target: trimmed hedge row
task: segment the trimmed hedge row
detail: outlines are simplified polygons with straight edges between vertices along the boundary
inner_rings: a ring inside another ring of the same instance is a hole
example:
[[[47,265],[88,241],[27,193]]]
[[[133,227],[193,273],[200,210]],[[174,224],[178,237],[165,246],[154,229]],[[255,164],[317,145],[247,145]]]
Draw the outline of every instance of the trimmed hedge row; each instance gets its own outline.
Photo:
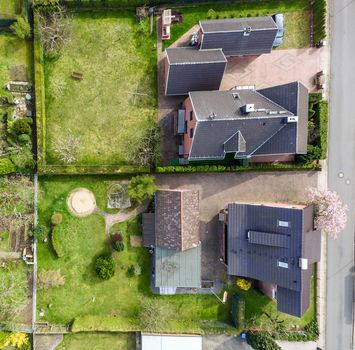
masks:
[[[269,333],[248,333],[247,342],[253,349],[258,350],[281,350],[281,347],[277,344]]]
[[[327,7],[326,0],[315,0],[313,6],[313,15],[314,29],[313,27],[314,33],[314,42],[317,43],[325,39],[326,37],[326,19]]]
[[[319,104],[319,116],[320,140],[321,150],[322,150],[320,159],[326,159],[327,155],[328,134],[328,102],[326,101],[320,101]]]
[[[128,174],[147,173],[151,170],[147,167],[110,165],[100,166],[101,165],[93,166],[87,166],[65,165],[48,165],[41,163],[43,164],[38,164],[38,173],[45,175],[50,175],[54,174],[58,175],[75,174],[88,174],[92,175],[109,174]]]
[[[4,175],[14,173],[16,172],[16,167],[9,158],[0,158],[0,175]]]
[[[156,167],[155,172],[158,173],[182,173],[205,172],[234,172],[257,171],[289,171],[312,170],[319,170],[321,169],[320,165],[316,162],[311,162],[313,163],[301,164],[274,163],[268,164],[262,164],[243,166],[234,166],[212,165],[190,166],[192,165],[182,166],[176,166]]]
[[[245,326],[245,300],[240,297],[237,295],[233,295],[231,299],[231,316],[232,322],[238,330],[243,330]]]
[[[58,258],[60,258],[64,256],[64,252],[62,244],[59,235],[60,237],[59,230],[59,226],[54,226],[51,233],[51,238],[52,246]]]

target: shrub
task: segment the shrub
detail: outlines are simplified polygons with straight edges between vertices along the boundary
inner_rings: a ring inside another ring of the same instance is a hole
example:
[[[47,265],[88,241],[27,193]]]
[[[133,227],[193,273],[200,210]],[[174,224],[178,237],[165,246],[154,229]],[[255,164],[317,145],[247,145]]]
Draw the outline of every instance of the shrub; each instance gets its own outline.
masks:
[[[55,226],[52,230],[51,234],[51,238],[52,246],[58,258],[60,258],[64,256],[64,252],[61,240],[60,239],[59,226]]]
[[[14,165],[16,166],[17,172],[22,173],[28,173],[32,171],[34,169],[35,163],[32,152],[31,148],[29,146],[25,146],[17,153],[15,153],[10,156],[10,158]]]
[[[281,348],[273,339],[268,333],[248,333],[247,341],[249,345],[253,347],[253,349],[258,350],[281,350]]]
[[[315,0],[313,6],[313,17],[314,42],[317,43],[325,39],[326,35],[326,11],[327,7],[326,0]]]
[[[305,331],[307,332],[309,339],[310,340],[317,340],[319,336],[319,329],[318,324],[316,319],[312,319],[305,327]]]
[[[30,37],[31,35],[31,29],[30,25],[27,20],[27,19],[21,16],[22,17],[18,17],[16,22],[10,26],[10,28],[14,33],[16,35],[21,39],[26,39]]]
[[[243,278],[238,278],[236,282],[236,285],[241,289],[245,291],[248,291],[251,287],[252,284],[251,281],[249,281]]]
[[[38,224],[35,228],[33,232],[33,235],[37,240],[42,241],[46,238],[49,232],[47,226],[40,224]]]
[[[217,14],[216,13],[213,9],[209,9],[207,13],[207,18],[210,19],[215,19]]]
[[[308,145],[307,148],[307,154],[303,155],[297,155],[296,159],[298,159],[296,160],[302,164],[305,164],[313,161],[321,159],[322,151],[320,147],[318,146]]]
[[[118,232],[114,234],[111,237],[112,242],[113,244],[118,241],[122,241],[123,239],[122,235],[120,235],[122,234]]]
[[[0,158],[0,175],[3,175],[12,173],[16,172],[16,167],[10,159],[6,158]]]
[[[128,194],[133,202],[137,204],[141,204],[144,200],[153,198],[154,193],[157,189],[157,186],[155,184],[155,177],[148,175],[137,176],[132,178],[130,183],[127,189]]]
[[[113,248],[118,252],[120,252],[124,250],[124,243],[121,241],[115,241],[113,244]]]
[[[51,221],[52,225],[56,226],[60,224],[62,221],[62,214],[57,212],[54,212],[51,217]]]
[[[55,287],[62,286],[65,284],[65,278],[60,272],[60,270],[46,270],[48,271],[43,271],[39,272],[38,277],[38,285],[39,289],[47,289]]]
[[[18,142],[22,145],[27,144],[31,142],[31,138],[30,135],[26,134],[21,134],[17,136],[17,138]]]
[[[231,299],[231,318],[232,322],[237,329],[242,330],[245,326],[245,300],[236,295],[233,295]]]
[[[142,272],[141,266],[137,263],[136,263],[132,265],[131,266],[129,270],[130,274],[133,276],[140,276]]]
[[[31,128],[30,123],[33,121],[29,118],[21,118],[15,120],[12,126],[12,131],[16,134],[18,135],[23,134],[31,134]]]
[[[115,273],[115,265],[112,256],[106,255],[101,255],[96,259],[95,264],[95,270],[97,274],[101,279],[106,280],[107,280],[113,277]]]
[[[29,338],[27,334],[25,333],[17,332],[13,332],[15,333],[11,333],[9,337],[5,343],[5,346],[9,346],[10,345],[14,347],[19,349],[23,349],[29,345]]]

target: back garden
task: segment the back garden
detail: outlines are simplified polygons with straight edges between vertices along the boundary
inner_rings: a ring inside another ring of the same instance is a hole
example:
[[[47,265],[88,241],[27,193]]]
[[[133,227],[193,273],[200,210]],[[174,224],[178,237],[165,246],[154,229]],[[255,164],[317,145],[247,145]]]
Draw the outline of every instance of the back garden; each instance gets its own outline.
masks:
[[[95,194],[97,206],[100,210],[113,213],[118,210],[107,209],[107,191],[111,184],[126,180],[121,177],[90,177],[59,177],[53,178],[43,177],[40,181],[40,203],[39,208],[40,224],[45,226],[47,234],[52,229],[51,218],[54,212],[62,214],[62,222],[55,227],[56,247],[61,246],[60,258],[54,250],[50,235],[48,241],[39,243],[38,250],[39,275],[51,271],[57,271],[61,276],[61,283],[52,285],[38,291],[38,320],[59,324],[72,324],[72,332],[89,331],[116,331],[127,332],[139,330],[182,333],[237,333],[238,329],[232,326],[230,314],[230,302],[224,305],[213,295],[186,295],[162,296],[152,294],[150,287],[151,265],[149,252],[147,248],[131,246],[130,236],[141,236],[140,215],[128,220],[114,225],[109,232],[105,232],[105,223],[101,216],[94,213],[84,218],[75,217],[67,210],[67,196],[74,188],[85,187]],[[255,329],[275,330],[277,325],[287,330],[302,328],[314,317],[315,309],[314,301],[304,317],[300,319],[276,312],[276,304],[255,289],[244,291],[226,280],[225,288],[232,294],[236,293],[244,298],[246,303],[246,311],[245,316],[246,328]],[[123,236],[124,250],[113,254],[116,273],[112,278],[106,281],[100,280],[95,272],[94,262],[97,256],[112,252],[109,235],[118,232]],[[132,265],[139,265],[138,272],[132,272]]]

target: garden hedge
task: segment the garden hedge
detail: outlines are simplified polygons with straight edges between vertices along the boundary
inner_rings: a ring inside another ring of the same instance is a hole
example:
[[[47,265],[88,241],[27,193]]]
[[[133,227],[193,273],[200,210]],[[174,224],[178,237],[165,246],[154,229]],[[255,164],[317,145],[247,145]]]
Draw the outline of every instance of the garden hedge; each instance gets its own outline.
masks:
[[[325,39],[326,37],[326,19],[327,7],[326,0],[314,0],[313,9],[313,20],[314,42],[317,43]]]
[[[4,175],[14,173],[16,172],[16,167],[9,158],[0,158],[0,175]]]
[[[58,258],[60,258],[64,256],[64,252],[61,240],[60,239],[59,226],[55,226],[52,230],[51,235],[51,240],[53,249],[55,252]]]
[[[236,328],[240,330],[243,330],[245,326],[245,300],[240,297],[237,295],[233,295],[231,299],[231,319]]]
[[[328,134],[328,102],[326,101],[320,101],[319,104],[319,115],[320,141],[322,153],[321,154],[321,159],[326,159],[327,155]]]
[[[247,341],[248,343],[253,349],[258,350],[281,350],[281,348],[274,340],[269,333],[248,333]]]

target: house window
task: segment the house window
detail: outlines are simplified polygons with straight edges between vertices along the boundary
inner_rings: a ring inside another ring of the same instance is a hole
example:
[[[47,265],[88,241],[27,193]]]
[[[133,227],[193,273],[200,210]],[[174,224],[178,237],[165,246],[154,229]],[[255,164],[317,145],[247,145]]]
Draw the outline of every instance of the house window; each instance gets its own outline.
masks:
[[[277,261],[277,266],[280,267],[284,268],[288,268],[288,263],[283,262],[281,261]]]
[[[281,227],[290,227],[291,225],[292,224],[288,221],[286,221],[278,220],[278,226]]]
[[[275,299],[276,299],[277,295],[277,292],[275,288],[272,288],[272,298]]]
[[[186,135],[187,131],[187,122],[185,119],[184,126],[184,132]]]
[[[190,111],[190,121],[194,120],[193,119],[193,111]]]
[[[190,138],[193,138],[193,134],[194,130],[193,128],[190,128]]]

